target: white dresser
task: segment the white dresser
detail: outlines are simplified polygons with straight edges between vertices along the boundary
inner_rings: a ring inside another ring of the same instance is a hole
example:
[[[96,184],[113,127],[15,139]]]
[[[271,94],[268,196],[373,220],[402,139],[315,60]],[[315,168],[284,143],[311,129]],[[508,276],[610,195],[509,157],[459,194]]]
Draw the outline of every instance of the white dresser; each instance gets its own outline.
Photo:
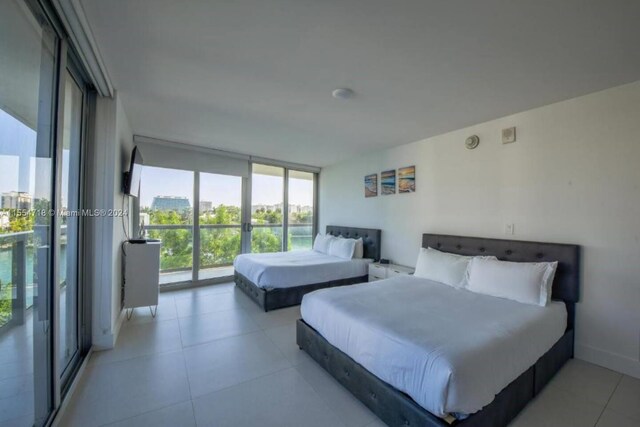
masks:
[[[373,263],[369,265],[369,276],[368,278],[369,282],[380,280],[396,276],[406,275],[410,275],[414,273],[414,268],[393,264],[385,264]]]
[[[124,274],[125,278],[124,285],[124,296],[123,300],[125,309],[130,309],[147,306],[158,306],[160,258],[160,253],[161,243],[158,241],[149,241],[146,243],[133,243],[125,242],[123,248]],[[131,311],[126,314],[130,317]],[[153,309],[151,313],[155,316]]]

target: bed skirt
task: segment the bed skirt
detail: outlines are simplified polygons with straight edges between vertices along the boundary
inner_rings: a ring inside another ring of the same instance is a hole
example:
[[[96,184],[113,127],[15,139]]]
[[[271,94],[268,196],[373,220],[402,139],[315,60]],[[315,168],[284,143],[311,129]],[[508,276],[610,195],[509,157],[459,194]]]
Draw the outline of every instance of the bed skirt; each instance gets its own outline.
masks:
[[[303,285],[293,287],[277,288],[271,288],[265,289],[258,286],[245,276],[235,271],[234,276],[235,285],[239,288],[266,311],[292,306],[300,304],[304,295],[308,293],[319,289],[363,283],[368,281],[368,275],[361,276],[319,283]]]

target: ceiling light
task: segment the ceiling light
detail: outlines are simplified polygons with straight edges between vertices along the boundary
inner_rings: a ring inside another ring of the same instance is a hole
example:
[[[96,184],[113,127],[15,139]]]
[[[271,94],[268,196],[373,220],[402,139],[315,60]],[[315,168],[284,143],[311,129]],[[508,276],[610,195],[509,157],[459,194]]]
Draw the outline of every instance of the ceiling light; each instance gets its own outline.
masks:
[[[337,88],[339,89],[335,89],[332,93],[332,96],[337,99],[341,99],[344,100],[349,99],[355,96],[355,95],[354,91],[348,88]]]

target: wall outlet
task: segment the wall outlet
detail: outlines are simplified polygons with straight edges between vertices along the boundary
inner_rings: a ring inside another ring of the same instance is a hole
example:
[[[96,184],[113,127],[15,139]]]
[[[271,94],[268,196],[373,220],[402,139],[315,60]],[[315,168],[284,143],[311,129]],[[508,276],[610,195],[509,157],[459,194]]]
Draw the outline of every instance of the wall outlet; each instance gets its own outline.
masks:
[[[516,141],[516,128],[514,127],[510,127],[512,128],[507,128],[502,130],[502,143],[504,144],[511,143]]]
[[[514,235],[515,233],[515,224],[511,223],[507,223],[509,224],[505,224],[505,226],[504,233],[507,235]]]

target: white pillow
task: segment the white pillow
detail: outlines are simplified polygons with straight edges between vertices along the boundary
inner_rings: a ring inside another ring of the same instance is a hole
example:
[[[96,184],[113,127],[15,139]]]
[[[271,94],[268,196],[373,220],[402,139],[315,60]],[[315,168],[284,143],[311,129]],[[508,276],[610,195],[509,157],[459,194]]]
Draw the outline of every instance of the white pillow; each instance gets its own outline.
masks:
[[[364,256],[364,250],[363,241],[362,237],[357,239],[351,239],[349,240],[354,240],[356,243],[355,249],[354,251],[353,258],[362,259]],[[336,237],[340,239],[344,239],[346,238],[341,235],[340,235]]]
[[[330,241],[328,255],[334,256],[346,259],[352,259],[355,251],[356,243],[355,239],[335,238]]]
[[[416,265],[414,276],[423,278],[446,284],[457,288],[464,287],[467,267],[472,257],[448,253],[439,251],[432,248],[421,248]]]
[[[558,262],[525,263],[473,258],[469,265],[467,290],[474,292],[514,300],[522,303],[542,306],[546,306],[551,298],[551,288]]]
[[[325,235],[318,233],[314,242],[313,246],[313,250],[321,253],[328,254],[329,250],[330,243],[333,239],[337,239],[333,236],[328,234]]]
[[[364,246],[362,237],[361,238],[355,239],[356,244],[354,252],[353,258],[362,259],[364,256]]]

